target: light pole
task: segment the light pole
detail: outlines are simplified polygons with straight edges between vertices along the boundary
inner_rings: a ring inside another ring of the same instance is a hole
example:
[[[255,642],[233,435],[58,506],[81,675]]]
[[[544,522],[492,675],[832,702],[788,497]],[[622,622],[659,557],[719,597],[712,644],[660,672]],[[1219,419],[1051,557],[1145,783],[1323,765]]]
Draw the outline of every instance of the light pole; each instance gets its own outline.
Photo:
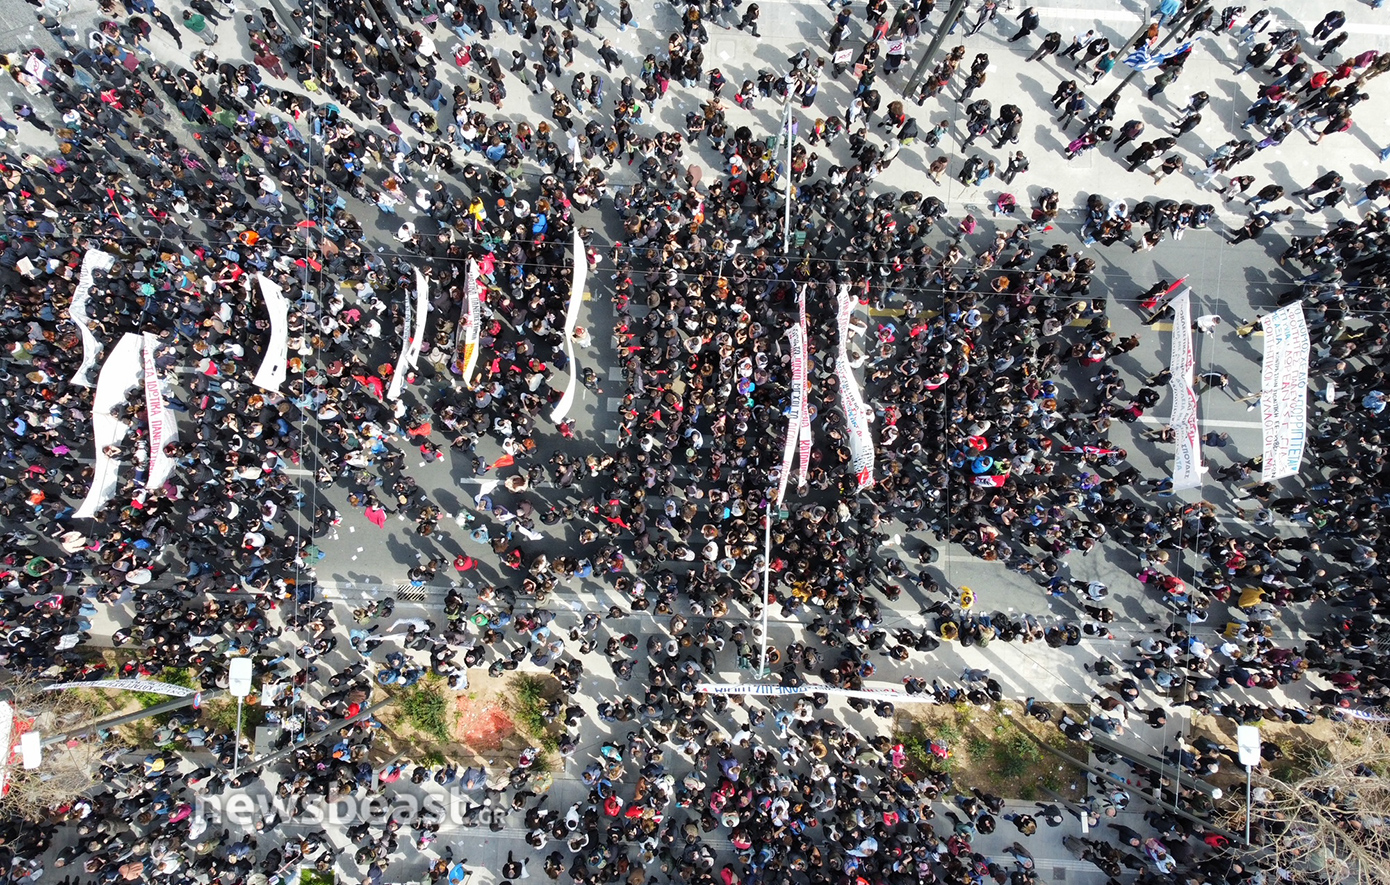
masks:
[[[1261,737],[1259,728],[1255,726],[1242,725],[1237,727],[1238,758],[1240,763],[1245,767],[1247,776],[1246,797],[1245,843],[1248,849],[1250,845],[1252,812],[1251,801],[1251,785],[1252,769],[1261,761]]]
[[[906,85],[904,92],[906,94],[919,84],[932,65],[936,55],[951,30],[957,22],[967,5],[968,0],[953,0],[942,23],[939,27],[919,64]]]
[[[792,110],[791,93],[789,88],[784,104],[787,145],[787,149],[785,165],[786,185],[785,196],[786,201],[784,219],[784,232],[782,250],[784,258],[789,255],[790,245],[790,229],[792,201],[794,193],[794,186],[792,178],[792,152],[794,140],[794,134],[792,124]]]
[[[239,657],[231,660],[229,668],[228,692],[237,698],[237,710],[232,777],[238,776],[240,743],[242,732],[242,714],[244,698],[250,694],[252,688],[253,666],[250,657]]]

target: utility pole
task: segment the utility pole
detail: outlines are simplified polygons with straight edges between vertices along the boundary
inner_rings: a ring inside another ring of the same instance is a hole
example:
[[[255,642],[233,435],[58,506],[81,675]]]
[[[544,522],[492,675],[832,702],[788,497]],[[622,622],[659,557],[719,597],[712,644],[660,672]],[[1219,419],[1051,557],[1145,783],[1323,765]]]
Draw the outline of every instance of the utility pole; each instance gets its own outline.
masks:
[[[154,716],[175,711],[195,704],[212,700],[227,694],[222,689],[203,692],[195,692],[131,713],[104,720],[88,723],[71,732],[45,737],[42,742],[42,746],[47,747],[66,742],[72,738],[100,730],[113,728]]]
[[[933,66],[936,55],[949,33],[965,10],[968,0],[952,0],[952,3],[920,62],[905,87],[904,94],[918,86]]]

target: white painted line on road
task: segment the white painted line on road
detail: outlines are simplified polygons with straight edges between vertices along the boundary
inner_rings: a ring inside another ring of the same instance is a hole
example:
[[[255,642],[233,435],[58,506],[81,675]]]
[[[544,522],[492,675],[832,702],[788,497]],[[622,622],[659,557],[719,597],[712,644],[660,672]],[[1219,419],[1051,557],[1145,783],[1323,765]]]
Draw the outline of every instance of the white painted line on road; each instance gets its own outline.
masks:
[[[1263,425],[1260,421],[1248,421],[1216,420],[1203,418],[1201,423],[1204,428],[1258,429],[1262,429]],[[1138,420],[1145,424],[1157,426],[1165,426],[1169,423],[1161,418],[1150,416],[1142,416]]]

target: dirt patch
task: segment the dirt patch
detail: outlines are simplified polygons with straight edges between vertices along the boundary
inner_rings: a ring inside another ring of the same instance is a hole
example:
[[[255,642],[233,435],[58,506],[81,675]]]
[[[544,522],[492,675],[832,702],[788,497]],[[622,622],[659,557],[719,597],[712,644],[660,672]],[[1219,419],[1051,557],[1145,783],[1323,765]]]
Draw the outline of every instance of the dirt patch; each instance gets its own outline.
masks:
[[[438,765],[447,760],[469,765],[514,765],[518,756],[527,747],[540,745],[547,750],[542,766],[551,763],[554,738],[542,743],[532,731],[536,714],[535,704],[538,699],[560,696],[559,686],[549,674],[506,674],[501,677],[490,677],[485,668],[468,670],[469,688],[461,692],[434,686],[444,697],[438,729],[423,729],[410,717],[403,703],[392,704],[382,715],[387,740],[378,743],[378,750],[383,760],[399,756],[428,765]],[[530,692],[518,692],[518,682],[522,678],[532,683]],[[546,723],[539,733],[548,734],[559,731],[552,723]],[[524,695],[530,697],[530,703],[522,703]]]
[[[515,735],[516,727],[497,696],[489,694],[482,696],[470,697],[470,693],[459,696],[455,704],[457,714],[454,729],[454,738],[479,753],[489,753],[501,750],[509,737]]]
[[[895,738],[905,746],[909,769],[918,775],[936,771],[948,771],[958,789],[976,788],[1012,799],[1033,800],[1051,795],[1067,799],[1083,799],[1086,785],[1084,773],[1038,745],[1038,740],[1076,759],[1086,760],[1087,748],[1065,738],[1053,724],[1040,723],[1023,713],[1020,704],[1005,702],[984,708],[966,704],[951,706],[922,706],[898,715]]]

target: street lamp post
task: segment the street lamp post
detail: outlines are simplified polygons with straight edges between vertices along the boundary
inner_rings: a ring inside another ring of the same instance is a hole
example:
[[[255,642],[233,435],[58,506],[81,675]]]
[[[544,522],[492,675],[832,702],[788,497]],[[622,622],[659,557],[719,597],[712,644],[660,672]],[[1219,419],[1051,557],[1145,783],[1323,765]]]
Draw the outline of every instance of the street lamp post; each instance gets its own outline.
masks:
[[[1261,761],[1261,737],[1259,728],[1255,726],[1242,725],[1237,728],[1238,760],[1245,768],[1247,776],[1246,797],[1245,843],[1248,849],[1251,839],[1251,822],[1252,818],[1251,795],[1251,785],[1252,769]]]
[[[239,772],[239,755],[242,732],[242,711],[245,697],[250,694],[252,686],[253,666],[250,657],[239,657],[231,660],[229,667],[228,691],[237,698],[237,710],[232,777],[235,778]]]
[[[919,84],[934,62],[935,56],[966,7],[968,0],[953,0],[942,22],[913,74],[906,86],[904,94],[908,93]]]

